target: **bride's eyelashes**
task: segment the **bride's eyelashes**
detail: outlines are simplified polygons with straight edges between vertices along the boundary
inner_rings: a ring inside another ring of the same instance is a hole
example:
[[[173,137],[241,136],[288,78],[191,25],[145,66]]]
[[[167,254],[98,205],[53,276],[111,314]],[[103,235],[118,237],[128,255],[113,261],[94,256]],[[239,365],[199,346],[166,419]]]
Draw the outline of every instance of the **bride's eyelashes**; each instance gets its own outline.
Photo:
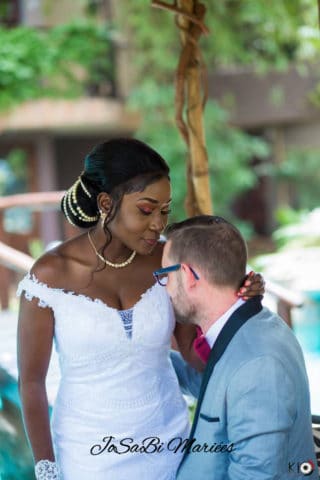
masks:
[[[152,209],[144,208],[138,208],[140,212],[144,215],[150,215],[152,213]]]
[[[148,215],[152,214],[153,210],[152,209],[148,209],[144,208],[145,209],[139,208],[138,208],[140,212],[144,215]],[[171,212],[171,210],[164,210],[166,211],[161,211],[161,214],[164,215],[169,215]]]

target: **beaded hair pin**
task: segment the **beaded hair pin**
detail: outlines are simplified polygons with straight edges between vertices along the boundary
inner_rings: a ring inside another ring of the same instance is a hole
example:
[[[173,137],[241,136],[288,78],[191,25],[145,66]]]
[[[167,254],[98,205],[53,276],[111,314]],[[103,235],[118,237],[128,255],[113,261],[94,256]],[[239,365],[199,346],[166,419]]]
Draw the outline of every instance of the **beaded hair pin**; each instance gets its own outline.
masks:
[[[80,184],[82,189],[88,198],[92,198],[91,194],[86,187],[83,182],[81,176],[83,172],[82,172],[76,181],[67,191],[65,195],[63,200],[63,204],[64,212],[68,221],[74,226],[76,226],[68,214],[66,206],[68,206],[73,215],[73,216],[77,217],[81,220],[88,223],[92,223],[97,221],[99,217],[98,215],[92,216],[86,214],[83,209],[79,206],[77,198],[77,191]]]

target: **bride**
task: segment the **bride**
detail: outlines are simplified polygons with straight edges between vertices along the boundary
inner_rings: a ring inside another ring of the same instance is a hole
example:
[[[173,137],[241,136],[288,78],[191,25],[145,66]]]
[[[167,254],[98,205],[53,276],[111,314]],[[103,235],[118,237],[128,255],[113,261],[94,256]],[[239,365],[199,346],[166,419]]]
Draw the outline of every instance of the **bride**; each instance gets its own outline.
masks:
[[[84,170],[62,199],[62,210],[69,222],[86,231],[43,255],[34,265],[31,271],[20,283],[18,292],[21,296],[18,333],[19,384],[25,425],[34,456],[36,479],[95,480],[118,479],[173,480],[183,453],[175,453],[168,447],[175,438],[187,439],[189,430],[188,411],[168,355],[173,332],[183,356],[199,370],[204,366],[191,347],[196,334],[193,326],[176,325],[171,304],[165,289],[154,282],[152,272],[161,266],[162,246],[159,237],[167,223],[171,198],[168,166],[159,154],[142,142],[132,139],[114,139],[96,146],[85,159]],[[50,425],[45,382],[53,341],[59,356],[61,379]],[[254,277],[242,295],[254,295],[261,292],[259,280]]]

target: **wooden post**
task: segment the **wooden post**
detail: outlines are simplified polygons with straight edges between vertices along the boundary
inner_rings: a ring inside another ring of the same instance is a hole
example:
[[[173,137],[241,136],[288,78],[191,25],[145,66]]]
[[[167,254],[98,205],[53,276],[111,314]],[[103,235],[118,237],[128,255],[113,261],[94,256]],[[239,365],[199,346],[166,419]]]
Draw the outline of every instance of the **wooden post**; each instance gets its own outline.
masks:
[[[200,27],[181,15],[178,15],[178,25],[182,25],[181,36],[181,40],[184,51],[190,50],[189,59],[186,71],[185,84],[186,94],[186,108],[188,139],[189,152],[188,167],[188,179],[189,189],[186,201],[186,207],[188,215],[207,214],[212,213],[211,195],[210,191],[207,150],[205,144],[205,135],[203,119],[203,111],[204,107],[203,96],[202,65],[200,51],[197,43],[202,32]],[[196,16],[202,22],[206,10],[204,5],[195,0],[178,0],[178,5],[180,9]]]
[[[151,3],[155,7],[166,9],[177,14],[177,24],[180,30],[182,49],[176,76],[176,93],[175,104],[177,125],[182,136],[187,145],[189,152],[187,166],[187,175],[188,189],[186,201],[186,209],[189,216],[212,213],[212,207],[209,178],[208,159],[205,141],[205,135],[203,119],[203,114],[206,97],[206,84],[204,78],[204,65],[198,43],[202,33],[209,33],[203,22],[206,10],[205,5],[196,0],[178,0],[172,5],[155,0]]]

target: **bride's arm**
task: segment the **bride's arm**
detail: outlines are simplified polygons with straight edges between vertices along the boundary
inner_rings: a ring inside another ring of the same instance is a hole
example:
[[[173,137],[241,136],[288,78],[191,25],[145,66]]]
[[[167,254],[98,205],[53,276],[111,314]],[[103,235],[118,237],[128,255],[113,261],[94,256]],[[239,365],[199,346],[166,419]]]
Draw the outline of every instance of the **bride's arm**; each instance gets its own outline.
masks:
[[[46,376],[52,349],[54,322],[52,311],[48,308],[40,308],[38,305],[39,299],[35,298],[31,301],[27,300],[23,294],[21,298],[18,328],[18,357],[19,379],[19,388],[22,405],[23,415],[26,430],[33,453],[35,463],[43,459],[54,461],[54,454],[49,423],[48,402],[45,384]]]
[[[200,358],[196,352],[193,345],[195,339],[197,335],[196,328],[195,324],[188,324],[188,325],[180,323],[177,321],[174,332],[174,336],[179,350],[186,362],[187,362],[194,368],[201,373],[205,368],[205,364]]]

